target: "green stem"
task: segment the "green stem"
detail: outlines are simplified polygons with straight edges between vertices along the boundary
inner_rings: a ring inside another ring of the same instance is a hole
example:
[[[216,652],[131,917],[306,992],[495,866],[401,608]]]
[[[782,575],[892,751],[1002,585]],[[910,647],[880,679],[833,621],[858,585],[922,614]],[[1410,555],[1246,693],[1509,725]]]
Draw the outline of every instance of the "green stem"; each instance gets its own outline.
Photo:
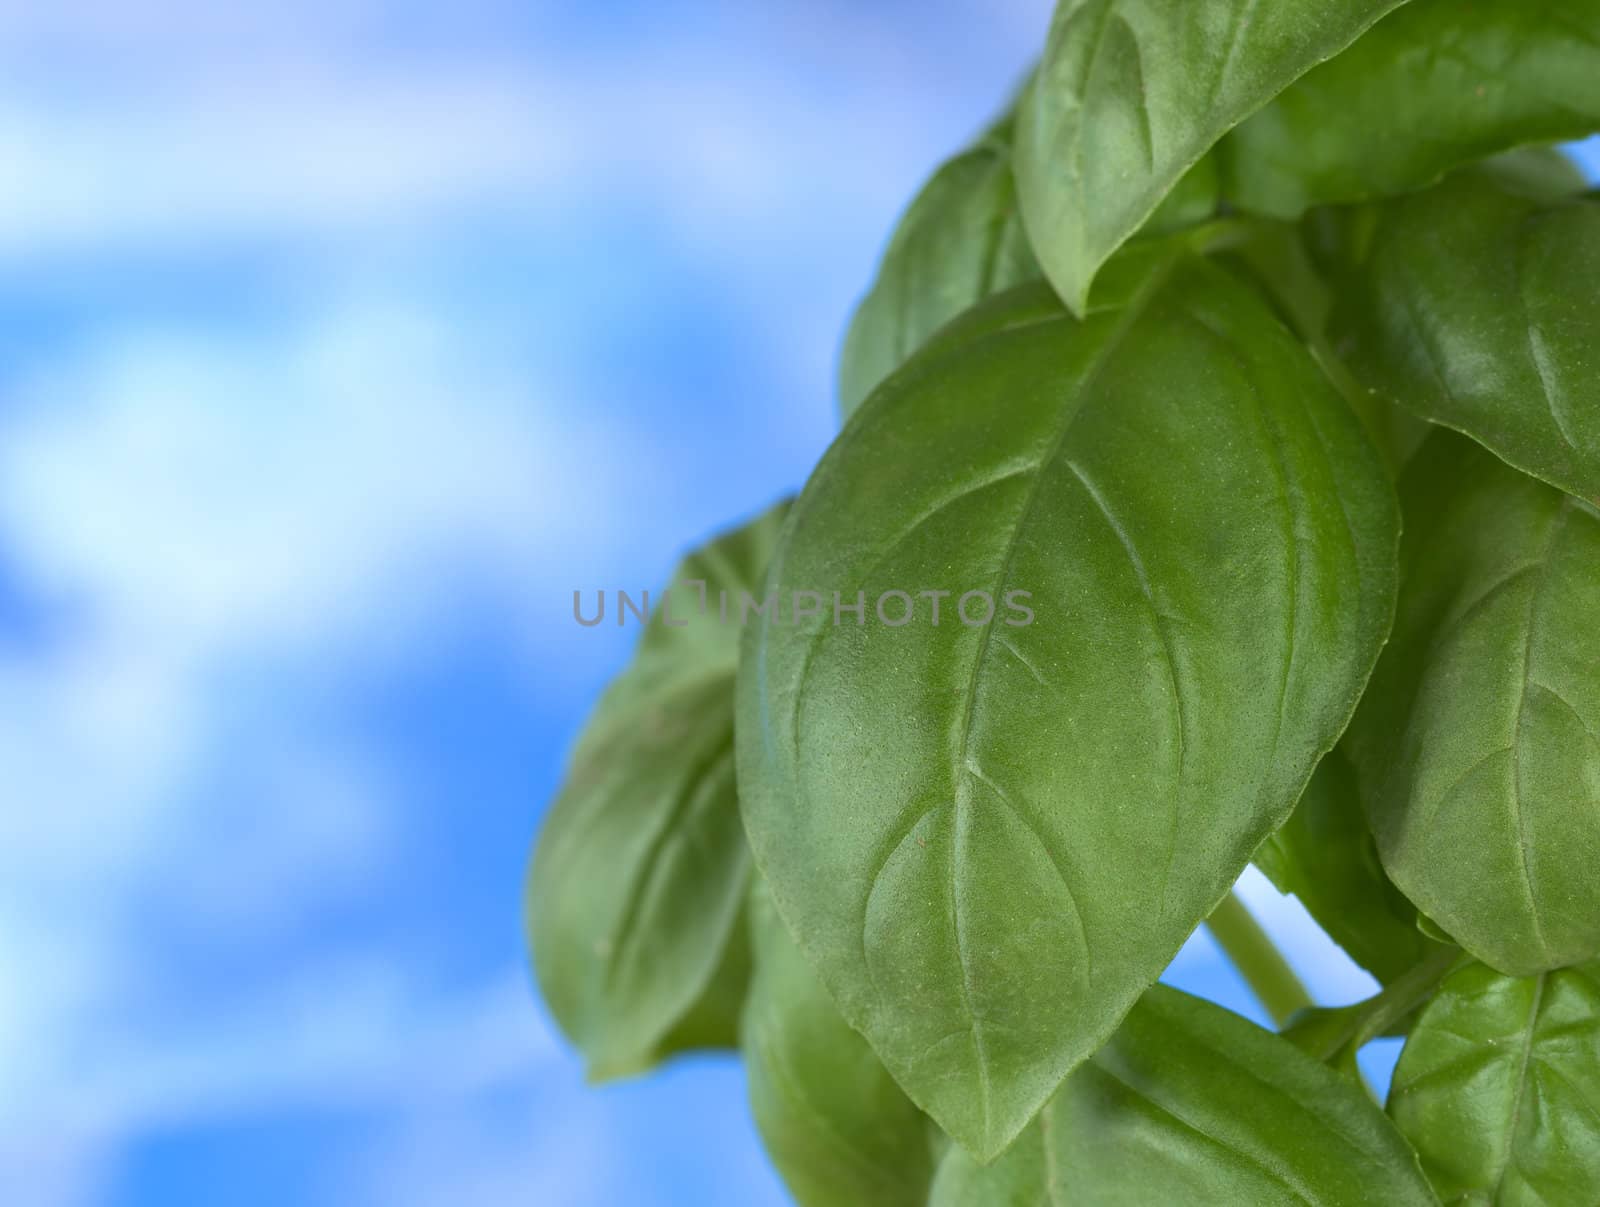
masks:
[[[1433,952],[1364,1004],[1345,1042],[1352,1053],[1374,1039],[1389,1033],[1432,995],[1440,982],[1462,956],[1459,949],[1449,947]]]
[[[1235,893],[1231,891],[1205,923],[1216,941],[1276,1024],[1281,1027],[1292,1014],[1315,1003],[1302,982]]]
[[[1357,1076],[1370,1096],[1381,1103],[1357,1065],[1356,1056],[1366,1044],[1379,1037],[1403,1032],[1405,1021],[1433,995],[1439,983],[1462,956],[1460,950],[1450,946],[1433,952],[1374,996],[1355,1004],[1313,1012],[1321,1018],[1308,1017],[1303,1028],[1291,1028],[1286,1034],[1307,1053],[1326,1064]]]

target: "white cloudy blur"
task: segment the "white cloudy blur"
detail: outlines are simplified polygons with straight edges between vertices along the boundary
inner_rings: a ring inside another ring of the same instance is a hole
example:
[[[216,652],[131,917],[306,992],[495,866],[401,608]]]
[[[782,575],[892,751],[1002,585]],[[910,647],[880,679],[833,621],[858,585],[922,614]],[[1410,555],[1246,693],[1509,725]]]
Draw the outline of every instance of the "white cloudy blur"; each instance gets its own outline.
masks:
[[[525,841],[557,767],[493,805],[417,789],[399,750],[413,731],[473,723],[470,684],[391,733],[383,685],[434,674],[474,641],[533,687],[521,730],[555,763],[622,644],[577,648],[559,621],[573,586],[657,578],[685,543],[796,485],[831,431],[830,368],[839,324],[897,206],[927,166],[982,122],[1023,66],[1046,6],[951,4],[934,31],[909,37],[910,14],[840,5],[618,7],[473,3],[433,11],[381,2],[224,6],[69,2],[0,6],[0,348],[0,758],[9,791],[0,837],[0,1200],[36,1205],[170,1200],[229,1119],[269,1137],[297,1114],[372,1119],[345,1142],[306,1150],[323,1169],[300,1192],[335,1202],[621,1202],[620,1151],[659,1127],[676,1079],[731,1138],[751,1203],[776,1194],[749,1141],[735,1069],[691,1066],[651,1086],[591,1096],[531,997],[515,942],[515,881],[502,894],[507,915],[416,897],[427,810],[522,807],[499,831]],[[467,972],[399,925],[351,924],[395,899],[507,937]],[[709,305],[738,372],[700,374],[668,325],[631,351],[637,317]]]

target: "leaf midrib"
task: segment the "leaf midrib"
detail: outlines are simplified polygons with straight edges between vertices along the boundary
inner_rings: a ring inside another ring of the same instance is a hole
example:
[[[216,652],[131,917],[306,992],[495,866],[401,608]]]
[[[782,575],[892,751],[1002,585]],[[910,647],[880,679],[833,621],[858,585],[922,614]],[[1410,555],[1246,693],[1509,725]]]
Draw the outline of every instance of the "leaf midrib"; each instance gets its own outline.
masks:
[[[1547,953],[1551,947],[1545,934],[1538,901],[1534,890],[1522,786],[1522,739],[1528,697],[1530,693],[1533,649],[1549,567],[1549,562],[1570,518],[1571,508],[1563,498],[1537,562],[1539,567],[1530,594],[1521,660],[1520,685],[1511,732],[1512,793],[1510,798],[1521,877],[1528,903],[1533,936],[1542,951]]]
[[[1110,1067],[1109,1062],[1097,1060],[1093,1063],[1097,1070],[1124,1088],[1137,1099],[1172,1121],[1184,1131],[1192,1134],[1210,1146],[1261,1172],[1268,1180],[1281,1186],[1298,1201],[1309,1207],[1316,1207],[1315,1201],[1308,1196],[1303,1188],[1297,1185],[1282,1172],[1271,1167],[1257,1155],[1210,1131],[1203,1125],[1190,1120],[1166,1103],[1160,1101]]]
[[[966,863],[972,803],[971,777],[967,771],[979,680],[987,664],[995,627],[984,627],[967,683],[957,745],[953,830],[949,864],[953,920],[963,1008],[970,1021],[979,1079],[979,1102],[984,1134],[988,1138],[992,1125],[992,1091],[988,1057],[979,1016],[974,1009],[962,900],[960,867]],[[1126,307],[1083,374],[1074,392],[1080,404],[1068,411],[1053,442],[1041,458],[1008,535],[995,580],[1000,591],[1010,579],[1023,532],[1034,513],[1048,469],[1060,457],[1087,398],[1117,350],[1142,317],[1150,301],[1170,277],[1180,258],[1175,256],[1155,269]]]
[[[896,1176],[900,1170],[886,1171],[877,1156],[866,1145],[858,1143],[858,1133],[840,1126],[834,1112],[814,1099],[810,1091],[811,1081],[798,1074],[794,1060],[790,1059],[787,1045],[779,1041],[774,1034],[783,1028],[783,1017],[778,1008],[764,1003],[766,1030],[755,1039],[755,1045],[765,1057],[770,1077],[785,1084],[793,1100],[798,1102],[817,1129],[832,1139],[846,1160],[855,1166],[856,1170],[884,1190],[897,1189]]]
[[[1528,1077],[1537,1034],[1537,1026],[1548,974],[1540,974],[1536,979],[1521,1055],[1518,1077],[1506,1139],[1498,1164],[1499,1169],[1494,1188],[1494,1199],[1499,1200],[1509,1171],[1524,1104],[1526,1100]]]
[[[660,862],[670,843],[681,834],[681,828],[722,767],[733,759],[733,732],[731,726],[686,773],[668,811],[634,866],[633,874],[615,923],[606,937],[607,951],[602,973],[602,985],[608,993],[613,991],[623,969],[637,958],[637,944],[640,915],[648,893],[661,873]],[[716,961],[712,961],[696,989],[697,995],[714,974]],[[737,916],[738,904],[736,898],[732,903],[732,914]],[[662,1031],[670,1029],[670,1019]]]

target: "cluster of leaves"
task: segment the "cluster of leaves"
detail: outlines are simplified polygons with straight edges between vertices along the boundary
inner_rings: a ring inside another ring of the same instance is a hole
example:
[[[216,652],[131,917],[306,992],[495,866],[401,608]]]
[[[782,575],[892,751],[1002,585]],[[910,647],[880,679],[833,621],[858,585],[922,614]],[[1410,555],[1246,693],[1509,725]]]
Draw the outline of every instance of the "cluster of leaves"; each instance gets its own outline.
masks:
[[[908,210],[848,333],[839,391],[847,422],[799,497],[694,555],[678,575],[717,591],[820,590],[853,599],[937,584],[1032,593],[1033,625],[874,625],[758,614],[742,631],[713,614],[652,620],[633,665],[603,699],[545,827],[530,871],[529,924],[538,977],[555,1015],[601,1077],[635,1071],[686,1047],[740,1048],[759,1129],[803,1204],[1597,1202],[1600,1185],[1600,202],[1551,144],[1600,130],[1600,0],[1061,0],[1041,61],[1005,119],[936,173]],[[1384,986],[1368,1003],[1297,1013],[1277,1034],[1155,982],[1252,860]],[[1385,1111],[1362,1086],[1353,1054],[1380,1034],[1407,1036]]]

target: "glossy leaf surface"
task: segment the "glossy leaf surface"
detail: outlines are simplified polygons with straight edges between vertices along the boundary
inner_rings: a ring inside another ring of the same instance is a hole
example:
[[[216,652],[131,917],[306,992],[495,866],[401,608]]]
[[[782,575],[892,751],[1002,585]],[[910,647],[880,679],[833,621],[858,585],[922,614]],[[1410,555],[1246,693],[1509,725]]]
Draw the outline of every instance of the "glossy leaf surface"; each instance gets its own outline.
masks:
[[[1348,736],[1385,870],[1413,901],[1469,951],[1504,972],[1523,975],[1600,954],[1600,648],[1600,518],[1592,507],[1516,471],[1454,433],[1437,432],[1412,461],[1402,485],[1406,521],[1400,606],[1395,631]]]
[[[591,1076],[605,1078],[637,1072],[675,1049],[734,1044],[749,962],[739,920],[749,878],[749,857],[738,814],[733,745],[734,680],[739,646],[738,627],[719,620],[718,591],[759,593],[760,581],[785,509],[780,507],[687,558],[675,577],[667,609],[654,612],[631,665],[604,695],[575,749],[569,774],[543,825],[530,870],[526,897],[527,925],[539,984],[558,1022],[588,1060]],[[710,607],[699,609],[701,582]]]
[[[1578,139],[1600,128],[1600,0],[1505,0],[1469,3],[1458,0],[1414,0],[1382,20],[1339,56],[1309,72],[1227,137],[1221,149],[1226,197],[1247,210],[1294,218],[1311,206],[1393,196],[1431,184],[1452,169],[1517,145]]]
[[[1091,284],[1102,264],[1154,212],[1178,180],[1229,130],[1318,63],[1338,52],[1402,0],[1274,0],[1210,0],[1206,3],[1172,3],[1167,0],[1060,0],[1033,87],[1021,101],[1016,138],[1016,170],[1024,221],[1045,273],[1075,313],[1083,314]]]
[[[1385,984],[1406,972],[1423,959],[1434,945],[1416,926],[1417,912],[1384,873],[1360,801],[1355,774],[1341,750],[1336,749],[1323,759],[1290,819],[1258,851],[1254,861],[1281,892],[1294,894],[1316,921],[1356,962]]]
[[[1519,468],[1591,501],[1600,500],[1600,251],[1600,204],[1585,199],[1543,204],[1501,172],[1477,170],[1460,174],[1435,189],[1382,206],[1330,322],[1335,345],[1358,379],[1379,394],[1440,424],[1465,432]]]
[[[842,414],[847,418],[874,387],[903,362],[937,329],[982,298],[1039,277],[1039,269],[1024,233],[1017,208],[1010,150],[1003,125],[975,148],[945,163],[914,199],[891,239],[871,290],[859,304],[846,338],[840,366],[839,401]]]
[[[758,880],[751,907],[755,969],[741,1032],[752,1110],[768,1152],[801,1207],[923,1207],[934,1170],[929,1121],[904,1095],[863,1038],[848,1026],[777,915]]]
[[[1388,1106],[1400,1129],[1420,1153],[1424,1168],[1445,1201],[1502,1205],[1590,1203],[1600,1191],[1600,966],[1589,964],[1522,979],[1505,978],[1479,963],[1454,972],[1416,1023],[1398,1061]]]
[[[794,509],[773,567],[773,585],[866,598],[869,623],[843,617],[751,627],[740,676],[739,773],[746,826],[778,907],[852,1025],[863,1032],[910,1096],[980,1157],[1003,1149],[1076,1064],[1095,1050],[1293,807],[1316,763],[1342,730],[1390,625],[1397,532],[1393,494],[1374,451],[1306,352],[1251,289],[1175,244],[1175,254],[1126,256],[1098,293],[1105,300],[1086,322],[1072,319],[1040,285],[1003,295],[951,326],[869,400],[829,451]],[[872,617],[873,601],[893,591],[948,590],[938,626],[922,598],[913,623],[891,628]],[[986,591],[998,606],[990,625],[962,624],[958,599]],[[1010,591],[1031,592],[1032,624],[1003,604]]]
[[[1159,1203],[1400,1207],[1436,1203],[1411,1151],[1382,1112],[1359,1087],[1297,1050],[1292,1044],[1213,1004],[1160,985],[1138,1003],[1110,1042],[1070,1078],[1014,1147],[986,1168],[953,1148],[940,1167],[931,1207],[1026,1207],[1055,1203],[1139,1207]]]

